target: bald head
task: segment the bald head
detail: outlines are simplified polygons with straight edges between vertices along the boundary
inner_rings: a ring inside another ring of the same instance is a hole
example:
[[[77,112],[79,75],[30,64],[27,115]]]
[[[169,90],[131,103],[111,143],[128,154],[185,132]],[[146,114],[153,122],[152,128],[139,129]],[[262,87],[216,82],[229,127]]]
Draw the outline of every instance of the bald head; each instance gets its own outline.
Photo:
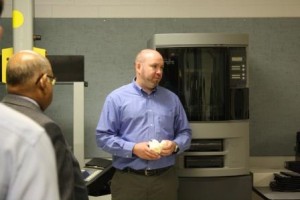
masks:
[[[27,84],[34,83],[36,80],[41,74],[48,73],[52,72],[51,66],[49,62],[46,58],[39,54],[33,51],[25,50],[17,53],[12,56],[9,60],[7,66],[7,85],[10,85],[15,86]]]
[[[41,109],[44,110],[49,106],[52,100],[53,90],[53,86],[51,81],[49,77],[53,77],[52,69],[48,59],[37,53],[29,50],[25,50],[19,52],[15,54],[9,59],[7,67],[7,89],[8,93],[13,94],[24,96],[30,98],[34,100],[39,104]]]
[[[144,61],[148,58],[154,57],[158,57],[162,59],[162,57],[160,53],[155,50],[151,49],[144,49],[140,51],[137,55],[135,61],[136,65],[137,63],[141,63],[146,62]]]
[[[136,57],[135,63],[136,79],[136,83],[146,92],[150,94],[155,88],[159,83],[162,78],[163,74],[164,62],[162,55],[157,51],[152,49],[145,49],[141,51],[140,51]]]

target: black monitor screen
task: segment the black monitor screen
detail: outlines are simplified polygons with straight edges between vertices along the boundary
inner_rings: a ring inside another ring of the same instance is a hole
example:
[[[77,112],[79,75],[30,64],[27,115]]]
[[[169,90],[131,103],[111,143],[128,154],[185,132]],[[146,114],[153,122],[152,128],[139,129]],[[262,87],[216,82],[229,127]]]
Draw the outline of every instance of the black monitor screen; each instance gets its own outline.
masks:
[[[83,82],[84,80],[84,56],[78,55],[46,55],[49,60],[52,66],[53,72],[56,77],[58,82]]]

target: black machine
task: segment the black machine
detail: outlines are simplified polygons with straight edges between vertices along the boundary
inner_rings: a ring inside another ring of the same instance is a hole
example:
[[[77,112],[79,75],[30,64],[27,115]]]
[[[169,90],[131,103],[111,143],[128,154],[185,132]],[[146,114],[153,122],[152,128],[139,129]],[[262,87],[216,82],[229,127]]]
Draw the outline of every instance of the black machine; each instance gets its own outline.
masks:
[[[270,188],[274,191],[296,192],[300,192],[300,132],[297,132],[296,135],[295,157],[295,161],[285,161],[284,166],[286,169],[291,170],[286,172],[286,171],[278,173],[274,173],[274,180],[270,182]]]
[[[296,155],[296,161],[300,161],[300,132],[299,130],[296,134],[296,145],[295,149]]]
[[[82,173],[87,186],[89,196],[100,196],[108,194],[110,194],[110,185],[111,179],[115,171],[115,170],[112,166],[112,161],[110,160],[105,159],[101,158],[93,158],[93,159],[86,163],[85,167],[82,169]]]
[[[300,132],[299,130],[296,134],[296,138],[295,155],[295,160],[293,161],[286,161],[285,164],[285,168],[292,171],[299,173],[300,173]]]

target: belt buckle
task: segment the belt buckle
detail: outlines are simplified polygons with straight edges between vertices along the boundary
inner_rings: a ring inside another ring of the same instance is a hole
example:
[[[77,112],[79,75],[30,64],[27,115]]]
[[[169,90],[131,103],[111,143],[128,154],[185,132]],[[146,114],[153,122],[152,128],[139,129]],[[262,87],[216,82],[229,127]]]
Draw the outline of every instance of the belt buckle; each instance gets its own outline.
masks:
[[[144,170],[145,177],[146,176],[153,176],[153,173],[151,173],[151,170],[146,170],[148,169]]]

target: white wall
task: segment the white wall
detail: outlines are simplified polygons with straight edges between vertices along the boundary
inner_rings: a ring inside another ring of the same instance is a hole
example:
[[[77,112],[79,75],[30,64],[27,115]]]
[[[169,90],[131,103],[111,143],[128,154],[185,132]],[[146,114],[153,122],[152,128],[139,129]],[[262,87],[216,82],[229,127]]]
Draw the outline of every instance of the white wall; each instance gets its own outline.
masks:
[[[35,0],[35,17],[38,18],[201,18],[238,17],[300,17],[300,0]],[[7,0],[3,17],[11,17],[12,4],[12,0]]]

